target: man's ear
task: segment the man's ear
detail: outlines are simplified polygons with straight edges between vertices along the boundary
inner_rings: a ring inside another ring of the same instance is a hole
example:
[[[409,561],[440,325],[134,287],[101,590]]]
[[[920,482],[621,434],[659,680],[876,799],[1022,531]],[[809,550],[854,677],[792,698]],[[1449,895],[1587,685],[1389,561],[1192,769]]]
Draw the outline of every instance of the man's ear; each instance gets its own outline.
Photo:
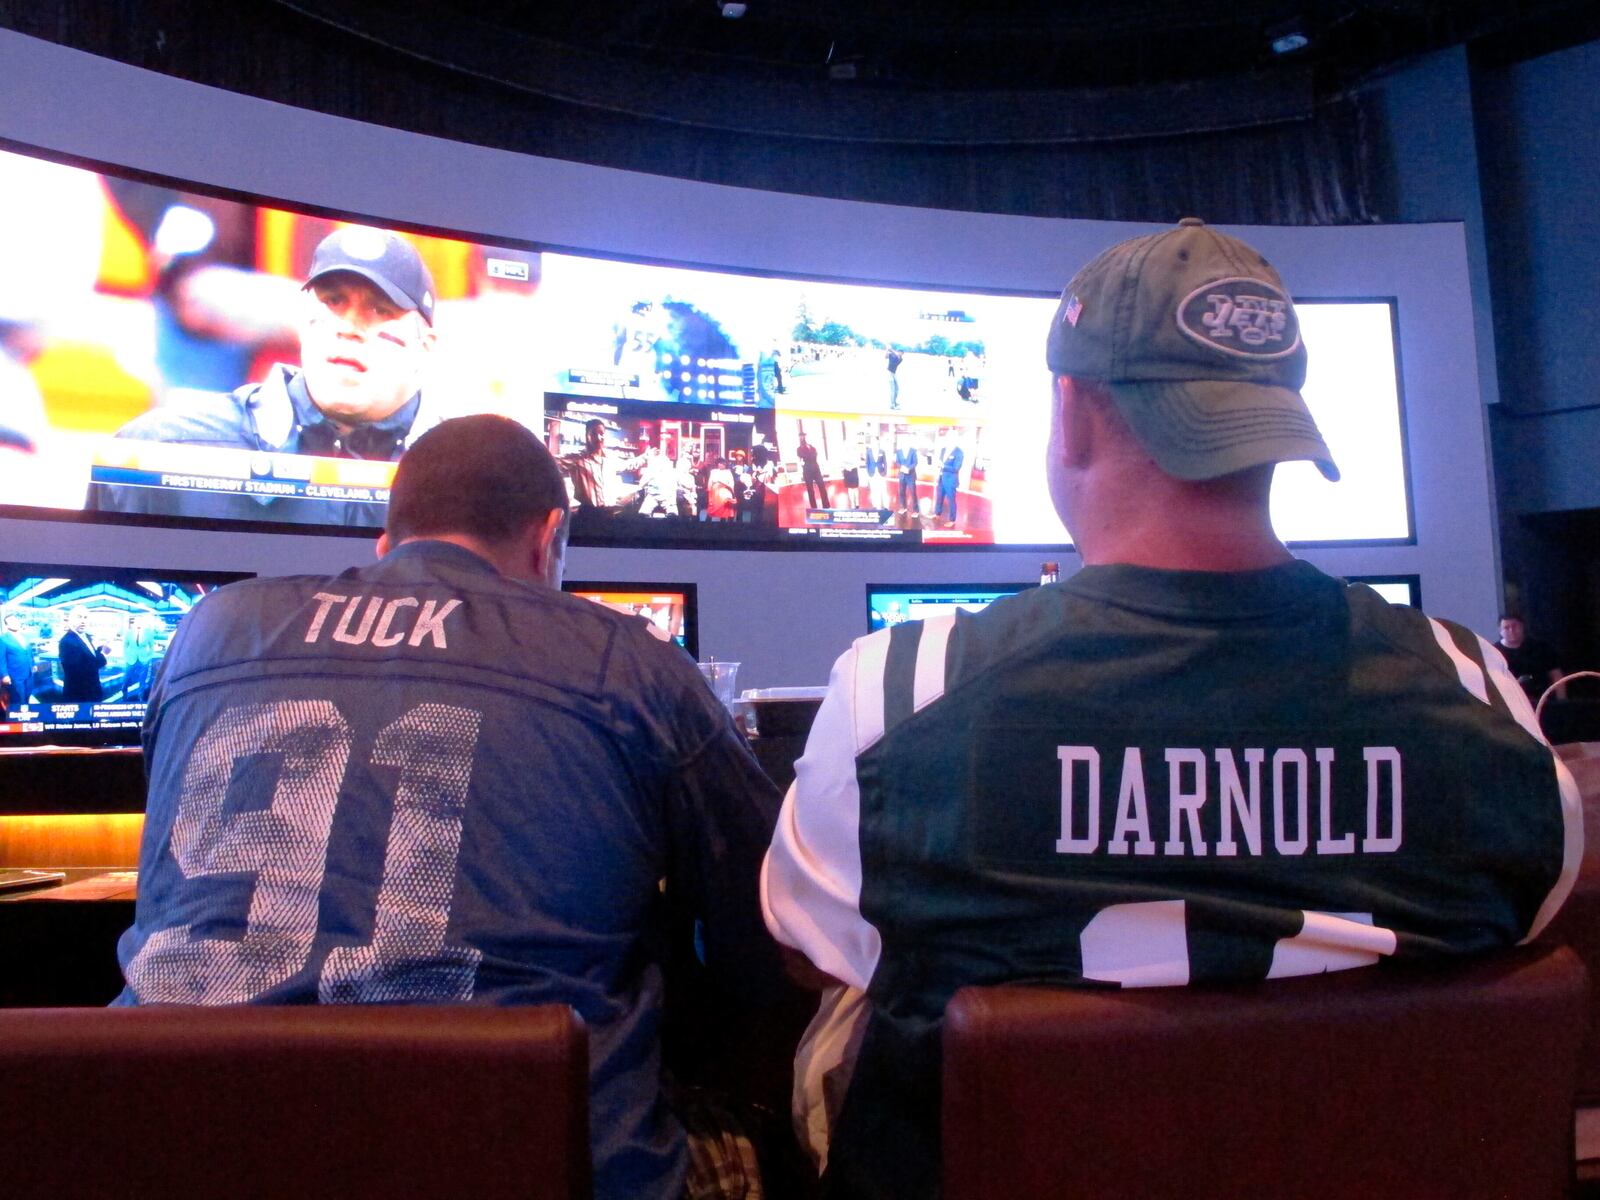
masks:
[[[534,576],[554,587],[560,586],[566,547],[568,510],[562,507],[555,507],[543,519],[529,523],[526,536],[525,552]]]
[[[1086,466],[1093,456],[1095,439],[1095,398],[1084,384],[1069,376],[1055,376],[1054,415],[1055,427],[1058,432],[1057,449],[1061,456],[1063,466],[1076,469]]]
[[[383,558],[388,552],[390,548],[388,532],[384,531],[379,536],[376,543],[376,557]]]

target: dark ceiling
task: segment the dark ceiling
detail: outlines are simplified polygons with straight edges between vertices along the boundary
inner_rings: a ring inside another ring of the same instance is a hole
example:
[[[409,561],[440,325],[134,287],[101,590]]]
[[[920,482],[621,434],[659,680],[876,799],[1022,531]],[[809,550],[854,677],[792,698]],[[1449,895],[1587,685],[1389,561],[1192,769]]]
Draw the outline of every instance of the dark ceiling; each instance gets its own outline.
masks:
[[[1376,220],[1394,209],[1383,176],[1387,141],[1366,84],[1413,58],[1463,44],[1489,105],[1503,65],[1600,37],[1600,0],[950,0],[743,0],[741,16],[724,16],[722,0],[0,0],[0,26],[190,80],[347,117],[529,153],[749,187],[944,207],[1133,219],[1168,216],[1176,187],[1188,208],[1247,222]],[[1296,164],[1291,182],[1258,187],[1262,161]],[[1167,166],[1188,180],[1219,179],[1229,194],[1179,188]],[[1298,33],[1305,45],[1274,54],[1273,40]]]
[[[983,0],[748,0],[744,5],[709,0],[437,0],[425,6],[381,5],[398,47],[425,42],[466,70],[504,62],[519,42],[532,53],[557,46],[599,56],[597,69],[673,68],[759,82],[823,80],[831,84],[922,90],[1054,90],[1202,81],[1286,68],[1314,69],[1320,91],[1337,90],[1395,61],[1464,42],[1502,54],[1536,53],[1600,35],[1600,6],[1589,0],[1191,0]],[[285,0],[288,7],[381,39],[371,0]],[[1306,39],[1301,49],[1274,54],[1272,42],[1293,33]],[[473,54],[492,43],[495,53]]]
[[[629,120],[756,136],[878,145],[1049,145],[1255,128],[1309,119],[1324,102],[1345,97],[1385,69],[1431,51],[1466,44],[1475,64],[1495,66],[1600,37],[1598,0],[937,0],[272,0],[219,4],[212,0],[0,0],[0,25],[157,70],[364,119],[412,125],[404,100],[429,94],[459,108],[460,96],[507,88],[545,100],[522,113],[525,122]],[[452,136],[472,136],[484,121],[470,119]]]

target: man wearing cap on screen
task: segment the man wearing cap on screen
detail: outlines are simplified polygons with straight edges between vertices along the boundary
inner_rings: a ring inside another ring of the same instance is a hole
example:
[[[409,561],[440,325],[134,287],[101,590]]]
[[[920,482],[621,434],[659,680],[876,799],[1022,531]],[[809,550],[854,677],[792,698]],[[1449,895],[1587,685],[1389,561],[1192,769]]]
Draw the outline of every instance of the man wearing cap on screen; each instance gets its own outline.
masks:
[[[1275,978],[1510,946],[1541,930],[1570,890],[1583,843],[1576,787],[1544,742],[1517,683],[1481,638],[1296,562],[1272,531],[1268,497],[1275,463],[1307,459],[1336,481],[1334,460],[1300,394],[1307,363],[1294,306],[1275,270],[1248,245],[1186,218],[1179,227],[1112,246],[1069,283],[1048,336],[1051,426],[1046,465],[1052,499],[1085,564],[1069,579],[1000,600],[982,612],[904,623],[861,639],[838,661],[764,865],[762,894],[767,926],[825,992],[796,1061],[796,1128],[825,1167],[829,1194],[928,1197],[938,1194],[939,1040],[943,1009],[958,987],[1026,980],[1098,986],[1152,986]]]
[[[431,424],[420,391],[421,374],[434,342],[435,289],[429,271],[411,243],[399,234],[363,227],[348,227],[330,234],[317,246],[304,289],[306,295],[300,322],[301,366],[276,365],[262,383],[246,385],[227,395],[205,394],[147,412],[118,431],[117,438],[298,455],[392,461]],[[184,490],[98,483],[90,488],[89,507],[100,511],[377,527],[383,523],[382,505],[344,499]]]

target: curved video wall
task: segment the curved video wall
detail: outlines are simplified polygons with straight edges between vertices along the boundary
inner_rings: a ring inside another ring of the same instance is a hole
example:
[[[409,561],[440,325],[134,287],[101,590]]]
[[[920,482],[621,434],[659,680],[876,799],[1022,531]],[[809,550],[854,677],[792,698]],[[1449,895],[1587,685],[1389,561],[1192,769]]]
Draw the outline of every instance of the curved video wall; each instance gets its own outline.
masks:
[[[0,320],[12,328],[7,429],[21,466],[0,476],[0,505],[212,522],[361,529],[379,528],[395,461],[433,422],[462,413],[500,412],[539,432],[558,456],[569,483],[578,545],[1062,545],[1068,537],[1052,511],[1036,459],[1046,433],[1048,375],[1040,352],[1055,298],[929,289],[632,262],[427,233],[378,231],[356,221],[63,163],[17,149],[0,151]],[[1279,534],[1298,543],[1403,540],[1411,536],[1392,302],[1301,299],[1299,324],[1313,363],[1304,392],[1344,473],[1336,485],[1301,463],[1284,468],[1275,495]],[[339,276],[354,276],[397,313],[379,329],[328,301]]]
[[[0,127],[9,169],[57,182],[5,192],[0,317],[38,332],[0,427],[12,444],[0,480],[0,532],[9,560],[258,572],[337,570],[372,553],[351,531],[370,535],[393,462],[368,445],[360,456],[268,439],[257,445],[209,445],[171,435],[236,394],[303,367],[304,280],[321,237],[355,222],[400,229],[426,264],[437,292],[430,348],[416,374],[419,409],[504,412],[540,431],[566,463],[580,522],[568,574],[612,581],[673,579],[698,585],[701,653],[745,661],[748,684],[818,683],[850,638],[866,631],[864,584],[992,584],[1037,578],[1041,557],[1077,565],[1045,496],[1041,458],[1048,397],[1043,335],[1061,286],[1094,253],[1149,226],[901,208],[720,187],[496,151],[333,118],[194,85],[0,31]],[[1307,557],[1337,574],[1419,576],[1433,611],[1491,629],[1497,600],[1493,522],[1462,228],[1438,226],[1232,229],[1268,254],[1301,304],[1312,369],[1306,392],[1344,473],[1338,485],[1289,464],[1273,494],[1277,527]],[[832,554],[773,553],[825,545]]]

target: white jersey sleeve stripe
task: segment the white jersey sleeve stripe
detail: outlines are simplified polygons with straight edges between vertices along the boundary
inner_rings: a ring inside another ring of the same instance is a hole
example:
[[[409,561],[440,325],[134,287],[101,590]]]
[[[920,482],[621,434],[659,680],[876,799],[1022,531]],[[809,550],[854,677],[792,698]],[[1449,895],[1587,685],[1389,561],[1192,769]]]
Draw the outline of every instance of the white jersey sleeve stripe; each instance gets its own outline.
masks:
[[[852,986],[865,989],[882,954],[880,934],[861,914],[860,793],[855,764],[859,736],[865,733],[874,741],[882,736],[883,712],[882,684],[887,636],[862,638],[835,663],[828,691],[812,727],[803,756],[796,762],[796,778],[785,799],[761,873],[761,904],[766,925],[776,940],[803,953],[817,968]]]
[[[1079,934],[1082,977],[1087,980],[1118,983],[1125,987],[1186,986],[1191,974],[1186,923],[1187,911],[1183,899],[1118,903],[1100,909]]]
[[[845,683],[854,712],[853,726],[850,731],[849,746],[857,755],[877,742],[885,732],[884,680],[890,639],[889,631],[885,630],[876,635],[858,639],[846,657],[854,656],[852,676]],[[845,660],[841,658],[835,668],[835,678],[830,680],[830,695],[839,684],[838,673]],[[812,743],[808,740],[808,753]]]
[[[1547,743],[1531,703],[1522,688],[1511,674],[1498,648],[1479,636],[1477,642],[1484,662],[1486,675],[1521,727],[1542,743]]]
[[[1564,825],[1563,863],[1560,876],[1538,911],[1523,942],[1531,941],[1542,932],[1566,900],[1576,880],[1583,855],[1584,839],[1581,792],[1566,763],[1556,756],[1554,766],[1560,792]]]
[[[1543,902],[1523,942],[1530,941],[1543,930],[1565,901],[1575,882],[1582,858],[1584,841],[1581,792],[1567,765],[1551,751],[1560,794],[1564,829],[1562,869],[1556,883]],[[1498,649],[1480,637],[1480,647],[1490,680],[1522,728],[1543,744],[1548,744],[1531,703],[1511,673]]]
[[[1308,910],[1302,912],[1303,924],[1299,934],[1276,942],[1267,978],[1286,978],[1373,965],[1382,956],[1390,956],[1396,952],[1398,940],[1394,930],[1375,925],[1371,913],[1328,913]]]
[[[913,689],[913,710],[919,711],[942,696],[945,690],[945,669],[947,645],[954,623],[954,616],[944,616],[925,620],[918,646]]]
[[[1455,667],[1462,686],[1482,703],[1490,703],[1483,669],[1468,656],[1460,650],[1443,624],[1437,620],[1429,618],[1429,623],[1437,642]]]

